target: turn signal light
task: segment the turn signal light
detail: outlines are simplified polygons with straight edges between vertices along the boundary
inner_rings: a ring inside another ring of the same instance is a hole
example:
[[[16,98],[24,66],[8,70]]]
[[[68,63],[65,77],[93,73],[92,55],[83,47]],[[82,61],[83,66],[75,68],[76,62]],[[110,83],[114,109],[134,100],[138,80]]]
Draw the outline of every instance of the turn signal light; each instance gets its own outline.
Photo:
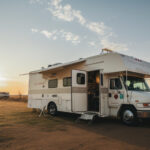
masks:
[[[144,107],[148,107],[150,105],[147,103],[143,103],[143,105]]]

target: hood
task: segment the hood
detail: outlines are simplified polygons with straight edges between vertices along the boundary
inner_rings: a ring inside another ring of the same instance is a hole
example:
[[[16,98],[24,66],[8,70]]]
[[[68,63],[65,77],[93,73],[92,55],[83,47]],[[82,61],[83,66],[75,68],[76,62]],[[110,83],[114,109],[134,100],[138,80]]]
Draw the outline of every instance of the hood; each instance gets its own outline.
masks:
[[[150,103],[150,92],[140,91],[129,91],[128,93],[131,97],[131,99],[132,101],[139,100],[139,102],[146,103]]]

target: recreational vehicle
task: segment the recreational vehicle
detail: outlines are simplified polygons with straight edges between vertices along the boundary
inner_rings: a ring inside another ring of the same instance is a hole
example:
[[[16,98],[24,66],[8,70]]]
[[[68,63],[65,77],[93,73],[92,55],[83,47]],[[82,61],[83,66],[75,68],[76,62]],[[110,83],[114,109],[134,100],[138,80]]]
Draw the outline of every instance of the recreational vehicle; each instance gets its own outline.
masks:
[[[82,58],[78,60],[67,63],[52,65],[50,65],[46,68],[42,68],[41,70],[33,71],[29,73],[29,86],[28,103],[28,107],[31,108],[47,109],[51,115],[56,115],[57,111],[64,112],[81,114],[81,119],[92,120],[95,116],[104,117],[116,117],[121,119],[125,124],[130,125],[134,124],[139,118],[146,118],[150,117],[150,91],[147,80],[150,76],[150,63],[136,58],[111,51],[106,49],[107,53],[106,52],[102,54],[86,58]]]

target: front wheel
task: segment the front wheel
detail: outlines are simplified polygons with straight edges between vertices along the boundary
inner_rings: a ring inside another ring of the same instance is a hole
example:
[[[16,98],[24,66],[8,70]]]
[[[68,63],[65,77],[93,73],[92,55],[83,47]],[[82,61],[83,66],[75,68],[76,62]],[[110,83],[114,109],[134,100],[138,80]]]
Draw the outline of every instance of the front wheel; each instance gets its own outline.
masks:
[[[55,103],[50,103],[48,106],[48,113],[53,116],[55,116],[57,113],[57,108]]]
[[[122,122],[127,125],[131,126],[132,125],[136,125],[137,123],[137,118],[136,111],[130,108],[126,108],[128,109],[124,109],[122,112],[121,117]]]

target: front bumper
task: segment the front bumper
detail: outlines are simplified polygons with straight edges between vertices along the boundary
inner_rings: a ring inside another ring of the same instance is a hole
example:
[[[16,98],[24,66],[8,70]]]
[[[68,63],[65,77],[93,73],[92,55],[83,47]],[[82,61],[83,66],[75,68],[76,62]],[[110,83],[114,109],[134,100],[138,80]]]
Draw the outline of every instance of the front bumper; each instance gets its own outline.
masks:
[[[143,111],[137,111],[137,117],[140,118],[150,118],[150,111],[148,110],[149,111],[145,110],[141,110]]]

